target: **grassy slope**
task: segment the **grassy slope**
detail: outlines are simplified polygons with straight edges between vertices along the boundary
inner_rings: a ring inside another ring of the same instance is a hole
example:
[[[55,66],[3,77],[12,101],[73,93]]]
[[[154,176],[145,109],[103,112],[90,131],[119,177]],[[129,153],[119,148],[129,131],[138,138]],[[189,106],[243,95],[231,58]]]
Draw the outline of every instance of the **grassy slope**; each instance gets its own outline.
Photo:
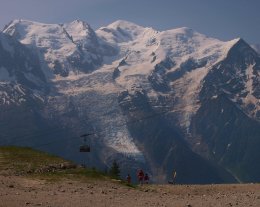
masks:
[[[47,178],[51,179],[68,178],[78,178],[83,179],[81,178],[94,179],[108,179],[108,177],[104,174],[93,169],[86,169],[78,167],[69,169],[55,169],[51,172],[47,172],[41,169],[47,169],[51,166],[69,165],[73,165],[73,163],[69,161],[63,159],[46,153],[34,150],[30,148],[9,146],[7,147],[0,147],[0,173],[5,171],[11,174],[15,174],[29,176],[33,176]]]

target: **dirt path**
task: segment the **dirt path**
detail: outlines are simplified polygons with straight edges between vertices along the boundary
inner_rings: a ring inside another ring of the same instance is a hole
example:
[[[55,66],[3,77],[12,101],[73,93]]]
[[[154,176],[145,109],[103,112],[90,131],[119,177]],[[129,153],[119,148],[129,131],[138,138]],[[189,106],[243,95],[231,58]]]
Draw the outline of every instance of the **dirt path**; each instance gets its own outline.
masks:
[[[79,207],[94,206],[103,207],[118,206],[129,207],[154,206],[193,207],[222,207],[229,206],[247,207],[251,206],[256,207],[260,206],[260,184],[232,185],[206,185],[202,186],[196,185],[184,185],[180,186],[160,185],[148,185],[134,189],[116,183],[105,181],[91,181],[83,183],[78,181],[65,180],[61,182],[50,183],[42,180],[28,179],[22,177],[12,176],[0,176],[0,207],[42,206],[47,207]]]

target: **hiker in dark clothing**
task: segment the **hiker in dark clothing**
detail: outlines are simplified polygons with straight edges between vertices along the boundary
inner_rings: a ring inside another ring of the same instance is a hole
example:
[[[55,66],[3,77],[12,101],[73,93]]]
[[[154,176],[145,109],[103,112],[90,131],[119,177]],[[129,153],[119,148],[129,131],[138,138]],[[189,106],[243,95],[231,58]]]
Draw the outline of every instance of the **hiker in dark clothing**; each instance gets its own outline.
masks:
[[[129,173],[126,178],[127,183],[130,184],[131,184],[131,177]]]
[[[146,173],[144,177],[144,183],[147,184],[149,183],[149,177],[147,173]]]

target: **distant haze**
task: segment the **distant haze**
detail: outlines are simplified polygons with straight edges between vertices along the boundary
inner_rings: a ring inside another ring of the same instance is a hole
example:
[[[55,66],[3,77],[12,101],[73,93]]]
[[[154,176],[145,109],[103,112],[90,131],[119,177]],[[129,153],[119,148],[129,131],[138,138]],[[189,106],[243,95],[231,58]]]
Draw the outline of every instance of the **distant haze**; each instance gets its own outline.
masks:
[[[86,21],[95,29],[108,24],[118,19],[128,20],[144,26],[149,26],[159,30],[162,30],[185,26],[193,29],[197,31],[222,40],[229,40],[237,37],[241,37],[252,44],[256,43],[260,43],[260,0],[254,0],[247,1],[243,0],[220,0],[216,1],[202,0],[164,0],[160,1],[156,0],[93,0],[24,0],[1,0],[0,15],[0,25],[1,29],[13,19],[27,19],[47,23],[59,23],[70,22],[76,19],[80,19]]]

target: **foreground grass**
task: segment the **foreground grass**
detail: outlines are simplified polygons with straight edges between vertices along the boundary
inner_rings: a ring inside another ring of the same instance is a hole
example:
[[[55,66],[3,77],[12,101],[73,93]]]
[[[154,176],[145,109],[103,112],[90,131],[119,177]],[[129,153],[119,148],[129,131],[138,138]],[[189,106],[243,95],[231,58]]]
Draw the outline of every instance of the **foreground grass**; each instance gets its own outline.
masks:
[[[97,170],[93,168],[84,168],[77,166],[72,162],[53,155],[26,147],[6,146],[0,146],[0,174],[15,175],[25,176],[31,178],[42,179],[47,181],[54,182],[60,181],[66,179],[73,180],[77,180],[81,182],[86,182],[98,180],[114,182],[125,186],[131,188],[137,188],[137,185],[129,184],[122,180],[117,177],[114,177],[106,173]],[[72,166],[63,168],[59,166]]]
[[[59,157],[48,154],[47,153],[31,149],[32,148],[9,146],[0,147],[0,172],[3,171],[7,172],[11,174],[21,175],[40,178],[46,179],[52,181],[59,180],[64,178],[81,179],[109,179],[107,175],[94,169],[88,169],[77,167],[71,162],[63,159]],[[65,167],[64,169],[58,166],[75,166],[73,167]]]

